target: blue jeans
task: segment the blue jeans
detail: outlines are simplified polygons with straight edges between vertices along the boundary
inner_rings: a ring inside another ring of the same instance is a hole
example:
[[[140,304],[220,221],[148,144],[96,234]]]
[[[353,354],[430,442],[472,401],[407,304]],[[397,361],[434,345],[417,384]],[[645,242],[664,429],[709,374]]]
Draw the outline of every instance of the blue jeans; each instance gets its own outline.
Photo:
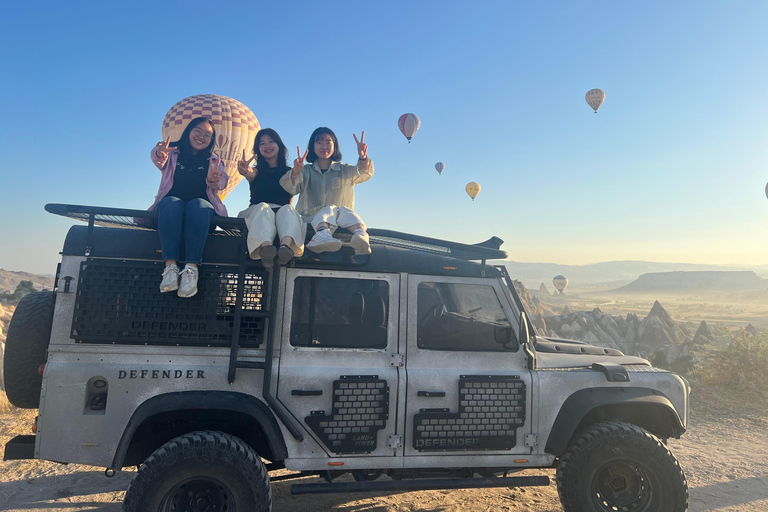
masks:
[[[214,213],[214,208],[210,202],[201,198],[194,199],[186,203],[177,197],[171,196],[165,196],[158,204],[156,209],[158,216],[158,229],[162,252],[163,261],[172,260],[179,260],[180,246],[183,232],[185,244],[185,262],[201,265],[203,249],[210,229],[211,219]]]

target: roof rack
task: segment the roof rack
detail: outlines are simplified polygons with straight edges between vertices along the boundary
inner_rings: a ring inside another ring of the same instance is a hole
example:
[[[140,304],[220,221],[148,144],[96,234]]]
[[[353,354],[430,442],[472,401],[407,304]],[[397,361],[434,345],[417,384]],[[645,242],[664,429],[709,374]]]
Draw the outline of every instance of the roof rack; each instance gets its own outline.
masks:
[[[466,244],[384,229],[368,228],[368,232],[371,242],[404,249],[436,254],[463,260],[477,260],[506,259],[508,254],[499,248],[504,241],[496,236],[477,244]],[[117,208],[49,203],[44,207],[47,212],[86,222],[90,227],[99,226],[124,229],[155,230],[157,214],[149,211]],[[214,215],[212,220],[220,229],[212,234],[223,236],[241,236],[247,232],[244,219]],[[309,239],[314,234],[310,226],[307,235]]]

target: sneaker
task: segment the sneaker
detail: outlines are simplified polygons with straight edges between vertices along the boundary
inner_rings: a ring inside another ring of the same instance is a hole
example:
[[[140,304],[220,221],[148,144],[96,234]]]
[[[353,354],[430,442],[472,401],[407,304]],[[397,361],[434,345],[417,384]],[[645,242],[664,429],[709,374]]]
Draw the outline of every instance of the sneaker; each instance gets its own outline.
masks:
[[[369,240],[369,236],[366,231],[361,229],[357,229],[354,234],[350,241],[350,245],[354,248],[357,255],[364,255],[371,254],[371,250]]]
[[[267,245],[269,246],[262,247],[260,251],[260,255],[263,266],[267,269],[273,268],[276,255],[277,257],[278,252],[277,248],[273,245]]]
[[[334,252],[339,250],[343,243],[338,239],[334,238],[329,229],[324,229],[315,233],[315,234],[306,246],[310,250],[316,253],[329,252]]]
[[[290,246],[284,244],[280,246],[277,252],[277,260],[279,265],[285,265],[289,263],[295,256],[294,252]]]
[[[165,267],[162,273],[162,280],[160,286],[160,292],[163,293],[177,290],[179,287],[178,280],[179,282],[179,269],[177,265],[173,264]]]
[[[186,298],[194,296],[198,292],[197,285],[199,272],[197,268],[186,266],[180,274],[180,286],[178,290],[178,296]]]

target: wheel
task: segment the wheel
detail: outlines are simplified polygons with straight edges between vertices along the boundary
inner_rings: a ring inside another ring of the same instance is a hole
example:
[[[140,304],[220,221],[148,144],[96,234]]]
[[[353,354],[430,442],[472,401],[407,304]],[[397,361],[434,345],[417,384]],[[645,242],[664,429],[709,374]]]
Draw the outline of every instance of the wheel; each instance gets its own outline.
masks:
[[[46,362],[50,339],[55,299],[55,293],[51,291],[31,293],[23,297],[17,306],[9,324],[5,345],[4,364],[4,374],[5,390],[9,401],[16,407],[34,409],[39,407],[42,378],[39,372],[40,366]]]
[[[688,506],[688,489],[685,476],[676,458],[659,439],[650,433],[634,425],[620,422],[607,422],[589,426],[578,433],[559,461],[556,478],[558,493],[565,512],[685,512]]]
[[[271,510],[271,492],[267,470],[260,458],[251,448],[238,438],[221,432],[207,431],[196,431],[173,439],[156,450],[141,466],[136,476],[130,484],[124,499],[123,512],[265,512]]]

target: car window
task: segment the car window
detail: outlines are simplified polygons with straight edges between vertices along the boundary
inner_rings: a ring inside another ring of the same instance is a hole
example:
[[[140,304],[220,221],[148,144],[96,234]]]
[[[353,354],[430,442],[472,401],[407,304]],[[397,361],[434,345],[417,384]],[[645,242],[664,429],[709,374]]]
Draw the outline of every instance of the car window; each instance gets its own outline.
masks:
[[[423,282],[418,285],[417,322],[417,346],[422,349],[468,351],[516,351],[519,345],[510,323],[492,286],[487,285]]]
[[[389,286],[386,281],[319,277],[300,277],[295,280],[290,335],[290,344],[297,347],[364,348],[385,348],[387,344],[387,327],[389,296]]]

